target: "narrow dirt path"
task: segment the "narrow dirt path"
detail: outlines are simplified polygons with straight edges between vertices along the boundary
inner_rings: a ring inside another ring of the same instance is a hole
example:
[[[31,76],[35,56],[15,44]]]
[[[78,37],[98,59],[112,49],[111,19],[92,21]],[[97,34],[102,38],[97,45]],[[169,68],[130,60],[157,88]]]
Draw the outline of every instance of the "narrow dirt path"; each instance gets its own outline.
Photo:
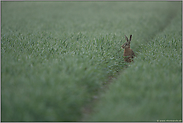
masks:
[[[117,78],[122,72],[123,71],[119,72],[118,72],[116,77],[110,76],[109,76],[107,81],[105,82],[104,82],[103,86],[102,86],[100,91],[99,91],[98,95],[94,95],[91,102],[86,105],[81,109],[82,111],[83,116],[82,117],[80,121],[85,122],[87,122],[87,120],[90,115],[93,111],[93,108],[97,103],[100,99],[101,94],[105,93],[105,90],[106,92],[111,83],[115,81]]]

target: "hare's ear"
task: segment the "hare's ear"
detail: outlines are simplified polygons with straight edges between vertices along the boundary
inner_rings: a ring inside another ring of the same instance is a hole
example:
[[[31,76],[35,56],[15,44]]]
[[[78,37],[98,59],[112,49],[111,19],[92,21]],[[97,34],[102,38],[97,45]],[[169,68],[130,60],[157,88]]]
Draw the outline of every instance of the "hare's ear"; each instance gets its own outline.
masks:
[[[130,37],[129,41],[131,41],[132,35],[130,35]]]
[[[128,39],[126,35],[125,36],[127,43],[128,41]]]

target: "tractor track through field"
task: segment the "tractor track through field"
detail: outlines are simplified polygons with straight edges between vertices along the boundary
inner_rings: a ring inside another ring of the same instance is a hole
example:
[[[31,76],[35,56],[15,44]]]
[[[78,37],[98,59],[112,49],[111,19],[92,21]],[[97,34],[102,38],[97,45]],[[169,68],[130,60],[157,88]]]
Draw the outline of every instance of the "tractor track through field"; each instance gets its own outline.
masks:
[[[99,95],[94,95],[91,102],[86,105],[82,108],[82,113],[83,115],[81,121],[85,121],[86,123],[87,119],[93,111],[93,107],[96,103],[97,105],[97,103],[100,99],[101,94],[104,93],[105,93],[105,92],[108,88],[111,83],[118,78],[111,76],[109,76],[108,79],[108,81],[104,82],[103,86],[101,87],[101,91],[97,94]]]

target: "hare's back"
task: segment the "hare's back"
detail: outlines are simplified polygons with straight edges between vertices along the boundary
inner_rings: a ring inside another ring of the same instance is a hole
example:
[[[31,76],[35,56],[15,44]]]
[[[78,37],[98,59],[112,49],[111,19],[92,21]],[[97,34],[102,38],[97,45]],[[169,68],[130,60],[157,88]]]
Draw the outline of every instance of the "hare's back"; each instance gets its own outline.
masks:
[[[124,56],[131,56],[135,53],[129,48],[128,48],[124,50]]]

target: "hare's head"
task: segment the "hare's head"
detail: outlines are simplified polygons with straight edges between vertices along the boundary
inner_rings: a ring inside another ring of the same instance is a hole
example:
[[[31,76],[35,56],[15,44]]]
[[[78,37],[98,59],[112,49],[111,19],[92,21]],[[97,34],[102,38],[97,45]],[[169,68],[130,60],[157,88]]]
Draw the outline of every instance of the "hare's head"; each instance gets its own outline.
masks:
[[[129,40],[125,34],[126,41],[128,42],[126,42],[121,46],[123,49],[128,48],[130,48],[130,44],[132,36],[133,35],[130,35],[130,39]]]

